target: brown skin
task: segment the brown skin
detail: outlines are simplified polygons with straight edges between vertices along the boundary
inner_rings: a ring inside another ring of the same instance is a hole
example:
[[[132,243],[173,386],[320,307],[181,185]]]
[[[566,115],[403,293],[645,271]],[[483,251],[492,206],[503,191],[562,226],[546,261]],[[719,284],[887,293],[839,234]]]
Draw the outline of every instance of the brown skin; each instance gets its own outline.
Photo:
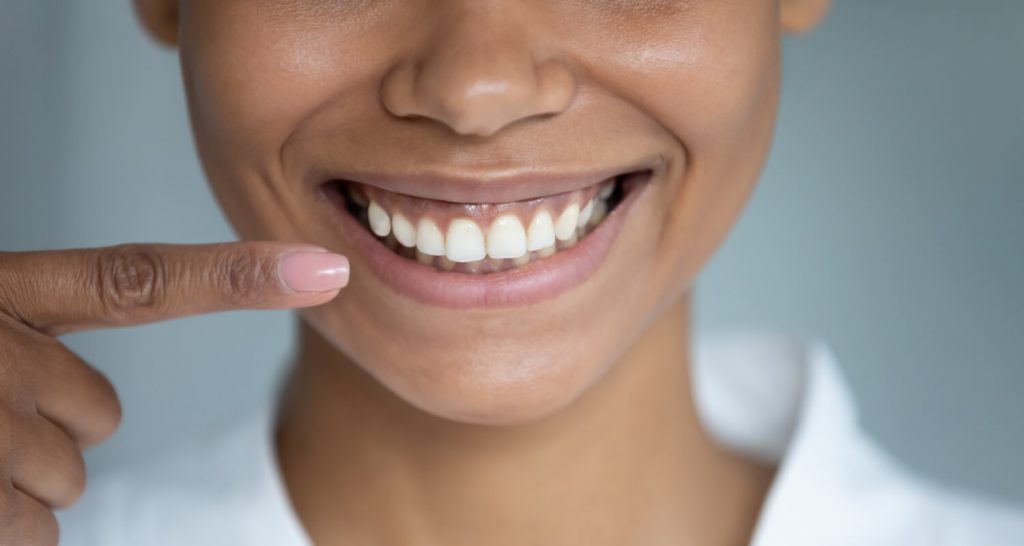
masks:
[[[349,256],[353,264],[352,288],[326,305],[303,311],[301,350],[282,410],[278,441],[280,461],[294,505],[316,544],[742,544],[748,539],[773,471],[722,452],[703,433],[693,405],[688,375],[690,307],[695,279],[742,212],[767,157],[778,105],[781,31],[803,32],[825,14],[828,0],[394,0],[390,1],[258,0],[135,0],[142,20],[155,38],[179,48],[195,136],[207,176],[229,219],[243,238],[310,242]],[[654,154],[664,157],[666,169],[635,207],[605,264],[592,278],[568,293],[526,309],[458,310],[430,307],[399,296],[371,275],[339,235],[306,179],[314,169],[353,167],[378,171],[429,170],[471,175],[539,166],[566,172],[617,165]],[[482,82],[504,84],[501,91],[474,95],[472,87]]]
[[[310,249],[322,254],[321,248],[271,242],[249,242],[212,245],[123,245],[106,248],[18,253],[0,252],[0,546],[56,546],[59,532],[52,510],[72,505],[84,491],[86,473],[81,451],[111,436],[121,420],[121,406],[110,382],[53,337],[57,335],[96,328],[127,326],[222,310],[302,307],[321,304],[338,295],[337,288],[322,293],[294,292],[278,274],[280,258]]]
[[[415,168],[471,174],[538,166],[565,171],[619,165],[658,153],[668,166],[634,211],[609,260],[597,275],[571,293],[528,309],[448,310],[415,303],[386,288],[373,275],[356,275],[349,295],[304,315],[307,323],[401,398],[430,413],[457,421],[509,425],[539,420],[569,404],[609,369],[671,301],[690,290],[698,273],[734,223],[756,182],[769,148],[778,98],[780,20],[802,19],[768,0],[712,2],[435,2],[333,2],[258,0],[182,3],[152,0],[138,4],[156,36],[177,36],[198,148],[213,188],[232,223],[244,238],[313,242],[351,256],[355,270],[365,269],[341,238],[327,208],[306,181],[311,172],[334,166],[394,172]],[[506,92],[473,95],[467,91],[481,81],[505,83]],[[809,0],[782,5],[806,11]]]

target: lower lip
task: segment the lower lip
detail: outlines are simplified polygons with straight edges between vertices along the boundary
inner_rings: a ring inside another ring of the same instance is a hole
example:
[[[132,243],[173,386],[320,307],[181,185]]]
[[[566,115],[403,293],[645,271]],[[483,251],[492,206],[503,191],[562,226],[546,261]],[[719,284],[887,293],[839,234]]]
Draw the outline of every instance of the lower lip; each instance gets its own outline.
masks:
[[[368,230],[345,210],[340,197],[329,199],[343,236],[365,261],[370,270],[387,285],[400,294],[425,304],[457,309],[519,307],[538,303],[555,298],[584,282],[596,272],[604,262],[623,227],[627,215],[636,201],[651,185],[651,179],[646,179],[630,190],[621,202],[592,232],[570,248],[520,267],[497,273],[478,275],[454,272],[444,272],[398,255],[370,234]]]

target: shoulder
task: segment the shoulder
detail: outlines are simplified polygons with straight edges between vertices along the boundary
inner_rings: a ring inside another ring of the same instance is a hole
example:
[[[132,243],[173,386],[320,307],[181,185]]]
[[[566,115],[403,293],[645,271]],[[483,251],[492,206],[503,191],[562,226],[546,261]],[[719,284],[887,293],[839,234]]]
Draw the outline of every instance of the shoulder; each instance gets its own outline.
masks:
[[[705,385],[704,412],[720,423],[709,422],[718,437],[756,457],[778,464],[777,476],[762,511],[753,546],[869,545],[1007,546],[1024,544],[1024,507],[1012,506],[967,488],[959,487],[925,476],[894,457],[861,427],[855,400],[830,345],[818,337],[753,331],[709,335],[699,344],[696,380]]]
[[[281,504],[283,496],[269,471],[266,427],[270,423],[262,416],[255,416],[234,426],[215,438],[197,439],[155,459],[122,466],[91,479],[82,498],[71,508],[56,512],[61,525],[61,546],[206,546],[234,544],[272,544],[284,546],[305,546]]]

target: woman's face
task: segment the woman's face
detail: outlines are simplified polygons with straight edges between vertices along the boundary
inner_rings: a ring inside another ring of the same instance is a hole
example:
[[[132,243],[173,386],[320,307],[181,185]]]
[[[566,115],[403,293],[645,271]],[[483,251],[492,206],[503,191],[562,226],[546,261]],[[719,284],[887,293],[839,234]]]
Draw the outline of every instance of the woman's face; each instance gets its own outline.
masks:
[[[208,178],[231,223],[243,238],[310,242],[350,257],[352,281],[336,300],[305,312],[305,319],[344,354],[409,403],[438,416],[474,423],[511,424],[542,418],[571,402],[613,365],[666,306],[693,287],[696,276],[737,219],[757,179],[770,146],[779,90],[781,15],[787,4],[772,0],[221,0],[157,3],[173,14],[196,141]]]

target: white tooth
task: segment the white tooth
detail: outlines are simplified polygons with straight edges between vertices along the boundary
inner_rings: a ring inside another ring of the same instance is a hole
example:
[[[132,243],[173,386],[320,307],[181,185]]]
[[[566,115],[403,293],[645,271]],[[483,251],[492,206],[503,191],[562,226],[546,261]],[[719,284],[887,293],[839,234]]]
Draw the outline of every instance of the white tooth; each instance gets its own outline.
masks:
[[[594,201],[592,198],[587,204],[581,211],[578,220],[578,226],[581,227],[585,226],[589,221],[593,213],[594,207]]]
[[[572,237],[560,242],[559,249],[565,249],[570,248],[576,244],[579,239],[576,232],[574,230]]]
[[[593,225],[599,224],[607,215],[607,204],[603,201],[598,201],[595,205],[593,214],[591,220],[590,220]]]
[[[599,198],[605,200],[609,198],[614,191],[615,187],[615,183],[610,183],[602,188],[599,194]]]
[[[555,234],[557,239],[562,240],[568,240],[575,234],[578,224],[580,209],[578,204],[574,203],[565,209],[558,219],[555,225]]]
[[[371,201],[369,206],[368,215],[369,223],[372,231],[380,237],[385,237],[389,235],[391,231],[391,221],[386,211],[375,201]]]
[[[487,256],[483,232],[474,221],[463,218],[453,220],[449,225],[446,240],[446,256],[452,261],[461,263],[472,262],[484,259]]]
[[[421,218],[418,223],[417,230],[416,246],[418,250],[424,254],[432,256],[441,256],[445,255],[445,239],[443,234],[434,222],[426,218]]]
[[[394,236],[400,244],[406,247],[415,247],[417,243],[417,231],[415,226],[401,213],[396,213],[392,219],[392,228]]]
[[[536,214],[529,225],[528,234],[528,243],[527,247],[529,251],[539,251],[555,244],[555,235],[553,221],[551,216],[547,211],[543,210]]]
[[[513,260],[513,263],[517,266],[524,266],[530,262],[530,255],[531,254],[527,253],[522,256]]]
[[[487,234],[487,255],[494,259],[509,258],[517,258],[526,254],[526,232],[519,218],[511,213],[497,217],[492,223]]]
[[[538,251],[538,255],[543,258],[545,258],[555,254],[557,249],[556,245],[552,244],[551,246],[545,248]]]

